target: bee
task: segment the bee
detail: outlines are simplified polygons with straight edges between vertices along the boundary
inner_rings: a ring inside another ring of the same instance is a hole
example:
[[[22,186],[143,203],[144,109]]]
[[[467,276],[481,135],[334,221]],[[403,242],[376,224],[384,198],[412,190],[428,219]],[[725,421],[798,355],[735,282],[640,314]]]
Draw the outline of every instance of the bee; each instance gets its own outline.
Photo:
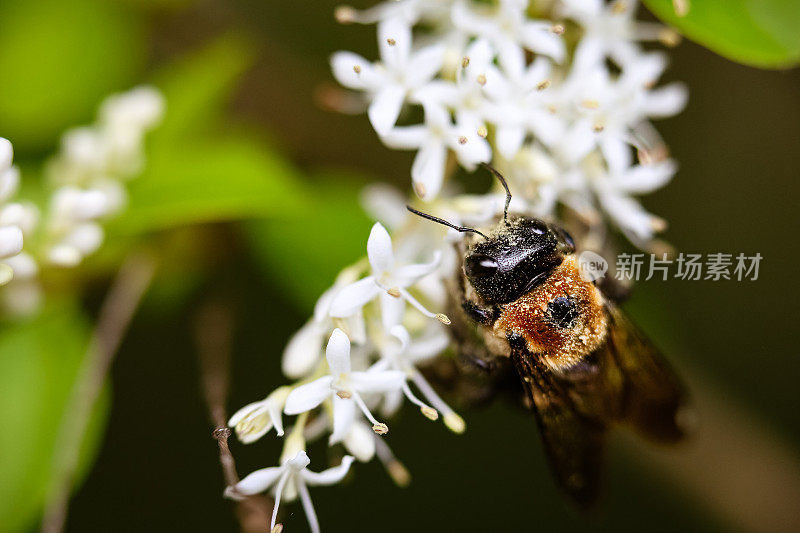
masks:
[[[598,282],[581,276],[574,240],[563,228],[536,218],[508,213],[511,195],[505,180],[496,170],[486,165],[507,191],[503,218],[485,232],[454,224],[408,207],[413,213],[466,234],[457,246],[462,259],[451,294],[457,300],[451,303],[452,334],[458,353],[485,369],[513,367],[524,392],[525,403],[533,409],[550,466],[559,487],[580,507],[589,507],[599,497],[603,451],[609,428],[620,423],[631,427],[646,438],[661,443],[675,443],[685,435],[678,418],[686,403],[685,388],[662,356],[617,306],[611,291],[604,291]]]

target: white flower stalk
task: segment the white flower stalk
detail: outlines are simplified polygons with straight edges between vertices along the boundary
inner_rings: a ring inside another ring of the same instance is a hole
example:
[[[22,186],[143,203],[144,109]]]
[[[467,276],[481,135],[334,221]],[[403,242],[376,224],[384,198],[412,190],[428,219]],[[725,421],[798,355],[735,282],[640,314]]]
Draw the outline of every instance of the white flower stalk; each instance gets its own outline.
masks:
[[[379,434],[388,433],[388,426],[384,423],[377,421],[370,411],[362,397],[364,393],[380,393],[400,389],[405,381],[403,372],[377,369],[371,369],[367,371],[352,371],[350,357],[350,342],[345,333],[337,328],[332,333],[326,349],[326,357],[329,368],[329,374],[311,382],[297,387],[288,396],[284,410],[285,414],[294,415],[312,410],[328,399],[332,401],[333,423],[333,431],[329,439],[330,444],[341,442],[350,431],[355,420],[356,411],[359,410],[371,422],[373,431]]]
[[[376,63],[349,51],[332,55],[333,74],[342,85],[359,93],[378,138],[389,148],[416,151],[409,171],[413,193],[425,202],[425,211],[459,225],[482,228],[501,217],[506,198],[499,185],[484,194],[458,194],[459,184],[450,184],[460,167],[469,172],[486,161],[503,173],[512,192],[511,211],[587,227],[586,246],[601,248],[618,233],[643,249],[649,247],[667,222],[647,212],[635,198],[663,187],[673,176],[677,167],[650,121],[676,114],[686,103],[686,89],[679,84],[656,86],[667,65],[663,54],[644,50],[639,41],[674,41],[675,35],[660,25],[637,22],[635,0],[554,0],[543,2],[520,0],[403,0],[385,2],[361,12],[345,6],[335,12],[340,23],[377,23],[380,59]],[[450,340],[445,327],[426,318],[435,317],[447,326],[450,319],[427,308],[448,306],[460,261],[454,246],[464,235],[408,214],[403,196],[388,187],[370,187],[362,198],[367,210],[376,221],[367,243],[367,258],[346,269],[333,288],[320,297],[312,318],[295,334],[284,352],[283,368],[288,377],[303,380],[289,386],[283,414],[298,415],[284,445],[283,461],[296,456],[308,440],[328,435],[328,445],[341,445],[362,463],[377,457],[398,485],[406,486],[411,476],[380,437],[356,414],[360,411],[379,434],[389,429],[372,415],[374,411],[390,418],[408,400],[432,420],[441,417],[448,428],[460,434],[466,422],[440,397],[420,369],[445,350]],[[231,423],[243,424],[242,436],[249,442],[267,433],[276,419],[267,400],[246,406]],[[272,468],[258,488],[279,484],[288,467]],[[322,359],[322,343],[329,334],[326,363]]]
[[[48,177],[57,187],[45,216],[44,239],[47,245],[42,258],[51,264],[63,267],[73,267],[99,248],[103,240],[102,220],[117,213],[124,207],[126,200],[125,181],[135,176],[141,169],[143,162],[143,146],[145,133],[158,123],[163,113],[163,98],[153,87],[138,87],[126,93],[110,96],[102,104],[97,122],[92,126],[73,129],[63,135],[61,151],[48,165]]]
[[[338,483],[345,477],[354,459],[352,456],[345,456],[339,466],[328,469],[318,473],[308,470],[310,459],[305,451],[299,451],[293,458],[285,462],[282,466],[266,468],[254,471],[232,487],[228,487],[225,492],[226,496],[233,499],[239,499],[243,496],[257,494],[273,488],[275,501],[270,528],[275,529],[278,509],[284,494],[296,494],[300,497],[311,531],[317,533],[321,530],[319,524],[307,486],[332,485]],[[287,500],[294,499],[287,496]]]

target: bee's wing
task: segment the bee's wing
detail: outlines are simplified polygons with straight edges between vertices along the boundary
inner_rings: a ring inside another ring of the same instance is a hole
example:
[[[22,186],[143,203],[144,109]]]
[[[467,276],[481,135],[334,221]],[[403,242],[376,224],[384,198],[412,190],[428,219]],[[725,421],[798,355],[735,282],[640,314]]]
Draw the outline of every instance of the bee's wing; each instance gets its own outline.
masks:
[[[621,310],[609,304],[608,315],[610,320],[608,337],[605,348],[608,361],[618,368],[622,378],[623,386],[621,398],[621,418],[647,437],[656,441],[669,442],[677,441],[684,435],[676,419],[678,412],[686,404],[686,393],[680,381],[660,353],[624,314]]]
[[[558,378],[525,348],[512,348],[512,358],[532,403],[550,465],[561,488],[581,506],[588,507],[597,499],[602,468],[602,459],[605,440],[606,425],[602,418],[587,415],[581,412],[581,405],[587,399],[597,395],[588,390],[582,394],[571,385]],[[595,386],[590,379],[581,381],[591,389]]]

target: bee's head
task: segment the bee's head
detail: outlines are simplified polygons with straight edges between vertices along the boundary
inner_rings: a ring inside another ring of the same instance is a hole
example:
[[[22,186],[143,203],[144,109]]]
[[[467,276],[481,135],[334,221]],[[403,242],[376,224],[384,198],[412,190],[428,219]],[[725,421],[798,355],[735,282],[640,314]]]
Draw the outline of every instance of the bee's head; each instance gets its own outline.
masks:
[[[487,303],[501,304],[514,301],[547,278],[552,271],[562,262],[564,256],[574,252],[574,244],[570,236],[562,229],[535,218],[521,216],[506,222],[501,222],[497,230],[484,240],[476,242],[468,249],[464,259],[464,272],[475,291]]]

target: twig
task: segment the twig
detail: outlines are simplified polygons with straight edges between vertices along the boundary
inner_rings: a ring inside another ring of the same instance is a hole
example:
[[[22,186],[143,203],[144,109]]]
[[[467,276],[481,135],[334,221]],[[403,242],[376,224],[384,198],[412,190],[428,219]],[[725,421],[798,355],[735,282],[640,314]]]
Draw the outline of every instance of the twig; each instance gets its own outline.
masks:
[[[234,458],[227,443],[232,431],[227,427],[225,405],[228,394],[231,352],[232,319],[228,308],[219,304],[209,303],[198,312],[195,334],[200,362],[201,377],[203,392],[208,408],[211,421],[215,425],[212,435],[218,442],[220,462],[226,486],[233,487],[239,480]],[[269,533],[273,503],[271,499],[261,496],[245,496],[237,502],[236,513],[242,531],[246,533]]]
[[[137,252],[128,256],[108,292],[100,310],[99,317],[75,383],[60,426],[56,444],[53,468],[53,487],[48,495],[42,527],[42,533],[58,533],[62,531],[66,520],[70,493],[73,485],[81,446],[93,408],[101,391],[111,365],[143,295],[152,281],[155,271],[156,262],[154,257],[144,252]]]

